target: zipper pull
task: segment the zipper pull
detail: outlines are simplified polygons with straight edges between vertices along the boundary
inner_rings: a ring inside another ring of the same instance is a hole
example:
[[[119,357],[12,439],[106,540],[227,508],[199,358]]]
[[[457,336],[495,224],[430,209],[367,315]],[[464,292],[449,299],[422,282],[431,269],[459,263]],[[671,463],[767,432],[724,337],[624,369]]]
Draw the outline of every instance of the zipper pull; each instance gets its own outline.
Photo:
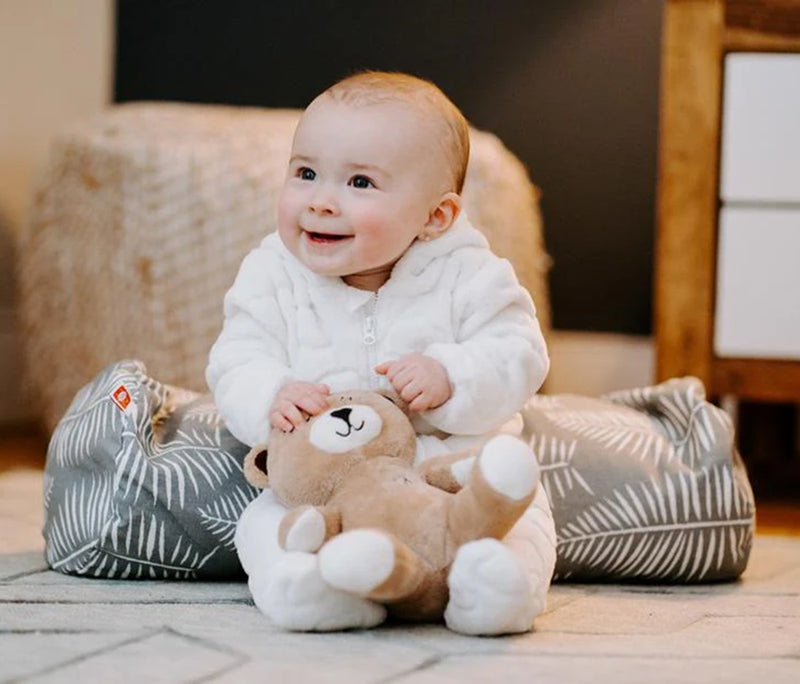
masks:
[[[374,315],[367,315],[364,320],[362,343],[366,345],[372,345],[376,343],[376,337],[375,333],[376,329]]]

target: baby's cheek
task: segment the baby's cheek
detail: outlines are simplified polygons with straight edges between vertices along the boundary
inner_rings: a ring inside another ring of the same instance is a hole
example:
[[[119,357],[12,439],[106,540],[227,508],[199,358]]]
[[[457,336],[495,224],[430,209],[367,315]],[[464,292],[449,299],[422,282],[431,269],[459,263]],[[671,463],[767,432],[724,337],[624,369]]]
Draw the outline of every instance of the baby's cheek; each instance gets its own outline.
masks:
[[[357,211],[354,211],[351,215],[351,220],[353,224],[353,228],[362,236],[372,240],[380,238],[384,233],[388,232],[386,224],[386,216],[377,209],[361,208]]]
[[[299,259],[299,252],[300,234],[298,224],[299,212],[289,199],[280,201],[278,208],[277,217],[277,231],[287,249]]]
[[[291,191],[284,189],[281,194],[278,205],[278,230],[283,231],[294,225],[298,214],[297,207],[297,199]]]
[[[365,258],[376,263],[385,263],[398,258],[403,254],[413,240],[413,235],[409,235],[406,227],[391,220],[387,220],[385,216],[375,215],[365,217],[359,223],[358,233],[361,239],[361,246]]]

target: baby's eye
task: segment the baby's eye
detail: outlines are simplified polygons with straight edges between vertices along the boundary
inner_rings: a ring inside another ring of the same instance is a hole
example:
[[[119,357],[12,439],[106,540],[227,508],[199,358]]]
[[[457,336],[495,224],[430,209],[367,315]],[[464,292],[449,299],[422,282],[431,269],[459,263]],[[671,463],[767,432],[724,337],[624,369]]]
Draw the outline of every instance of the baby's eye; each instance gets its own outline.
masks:
[[[356,188],[361,189],[366,189],[371,188],[375,186],[371,179],[363,175],[354,175],[350,180],[350,185]]]
[[[303,180],[308,181],[314,180],[316,178],[316,174],[314,170],[307,167],[300,167],[297,172],[297,177]]]

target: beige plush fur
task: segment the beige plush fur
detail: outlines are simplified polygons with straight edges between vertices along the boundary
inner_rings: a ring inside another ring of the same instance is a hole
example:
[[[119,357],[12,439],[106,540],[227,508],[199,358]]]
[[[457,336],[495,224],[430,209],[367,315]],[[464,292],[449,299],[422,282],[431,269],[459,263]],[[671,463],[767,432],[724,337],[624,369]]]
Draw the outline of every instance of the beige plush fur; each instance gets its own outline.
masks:
[[[513,467],[504,463],[492,465],[480,453],[465,485],[461,488],[450,467],[456,462],[477,454],[463,453],[436,458],[416,470],[413,466],[416,450],[415,434],[403,407],[378,392],[352,391],[331,395],[328,409],[289,434],[273,429],[268,448],[255,446],[245,460],[245,474],[252,485],[269,488],[290,508],[278,532],[283,549],[320,553],[321,561],[344,549],[336,540],[343,540],[349,531],[367,529],[377,531],[373,536],[349,532],[352,543],[345,550],[349,555],[334,562],[334,569],[328,572],[342,588],[386,604],[391,614],[407,619],[440,619],[448,601],[447,573],[458,548],[467,542],[486,537],[502,538],[532,502],[536,487],[535,477],[528,490],[517,491],[496,481],[490,473],[505,472],[505,481],[517,481]],[[388,557],[363,544],[377,541],[379,549],[389,549]],[[536,472],[534,463],[522,463],[523,470]]]

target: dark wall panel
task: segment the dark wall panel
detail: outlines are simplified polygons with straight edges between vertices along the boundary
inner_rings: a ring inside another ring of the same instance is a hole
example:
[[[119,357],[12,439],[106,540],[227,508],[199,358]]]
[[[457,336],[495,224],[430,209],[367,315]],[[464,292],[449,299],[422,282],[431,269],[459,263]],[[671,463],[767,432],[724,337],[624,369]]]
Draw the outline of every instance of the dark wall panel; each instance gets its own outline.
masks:
[[[547,244],[555,262],[550,281],[556,328],[644,333],[650,332],[658,79],[661,3],[656,0],[500,0],[409,0],[401,3],[310,0],[281,3],[257,0],[118,0],[115,100],[175,100],[261,106],[301,107],[333,81],[354,70],[367,68],[408,71],[434,80],[449,94],[475,126],[495,132],[526,164],[534,181],[542,188]]]

